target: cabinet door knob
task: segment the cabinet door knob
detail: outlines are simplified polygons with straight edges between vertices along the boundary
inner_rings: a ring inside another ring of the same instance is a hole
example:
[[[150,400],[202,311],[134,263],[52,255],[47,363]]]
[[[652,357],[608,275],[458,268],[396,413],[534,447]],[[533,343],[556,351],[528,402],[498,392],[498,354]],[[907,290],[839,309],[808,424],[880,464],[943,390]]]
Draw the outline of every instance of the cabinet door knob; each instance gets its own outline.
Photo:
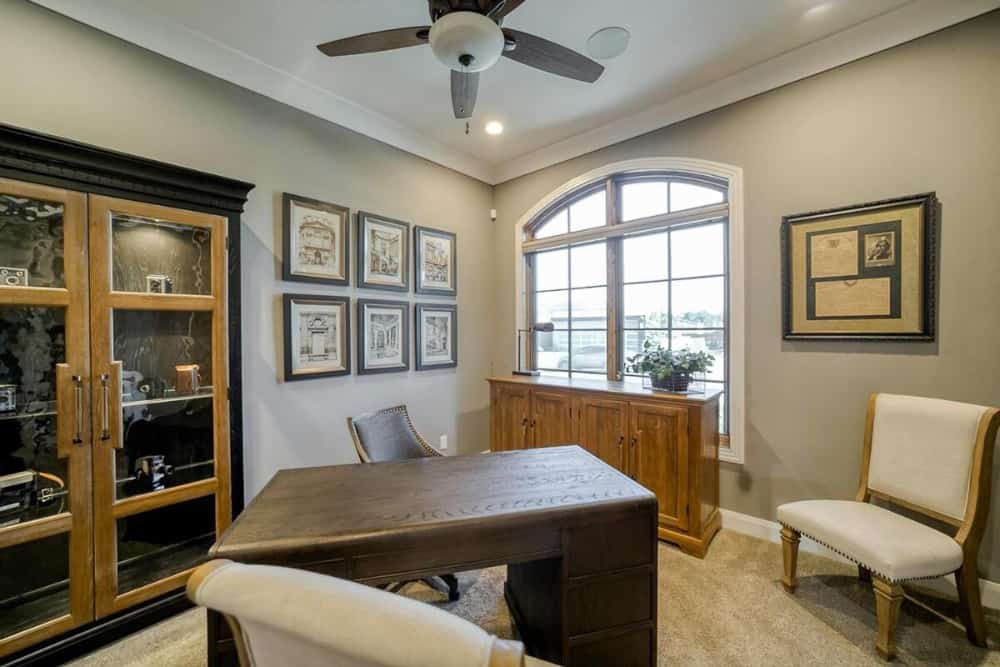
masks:
[[[536,424],[536,420],[534,419],[532,419],[530,424],[531,428],[535,428]]]

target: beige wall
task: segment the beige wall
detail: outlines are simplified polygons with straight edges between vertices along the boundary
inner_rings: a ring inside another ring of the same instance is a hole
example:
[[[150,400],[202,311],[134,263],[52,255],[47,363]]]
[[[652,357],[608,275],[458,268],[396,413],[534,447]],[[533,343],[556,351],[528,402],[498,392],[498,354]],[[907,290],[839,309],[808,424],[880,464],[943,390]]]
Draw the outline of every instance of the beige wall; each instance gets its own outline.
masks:
[[[1000,308],[995,299],[1000,290],[1000,215],[997,202],[1000,159],[1000,11],[987,16],[804,81],[503,184],[496,188],[496,302],[498,314],[495,366],[508,367],[514,353],[513,340],[504,334],[512,329],[515,309],[513,239],[514,224],[540,198],[574,177],[608,163],[640,157],[678,156],[699,158],[741,166],[745,174],[746,350],[746,464],[722,467],[722,506],[759,517],[773,518],[776,504],[808,497],[852,498],[857,484],[864,413],[870,391],[905,392],[1000,406]],[[939,338],[935,344],[782,342],[781,336],[779,229],[781,215],[852,204],[935,189],[942,205]],[[985,574],[1000,580],[1000,531],[988,531],[982,562]],[[995,501],[991,524],[1000,523],[1000,501]]]
[[[0,41],[0,61],[7,63],[0,93],[0,121],[256,183],[243,218],[243,339],[245,398],[245,454],[248,495],[255,494],[278,468],[357,461],[344,421],[349,415],[402,402],[409,403],[417,426],[436,444],[439,434],[448,434],[453,451],[472,452],[486,447],[488,398],[484,378],[489,372],[492,306],[491,188],[485,184],[200,73],[19,0],[5,0],[1,11],[5,37]],[[283,190],[458,233],[459,251],[460,364],[457,370],[325,379],[280,384],[280,295],[284,292],[323,293],[396,299],[395,293],[280,282],[278,199]]]

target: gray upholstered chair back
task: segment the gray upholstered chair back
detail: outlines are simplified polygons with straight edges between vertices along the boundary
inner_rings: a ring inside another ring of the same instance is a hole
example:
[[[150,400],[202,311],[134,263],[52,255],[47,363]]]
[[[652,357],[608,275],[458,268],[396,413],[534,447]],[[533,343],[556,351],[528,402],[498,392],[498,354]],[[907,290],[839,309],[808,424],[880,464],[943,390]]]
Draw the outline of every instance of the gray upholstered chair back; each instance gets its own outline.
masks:
[[[377,462],[438,456],[442,455],[424,440],[415,429],[410,419],[405,405],[400,405],[347,419],[348,425],[357,451],[362,462]]]

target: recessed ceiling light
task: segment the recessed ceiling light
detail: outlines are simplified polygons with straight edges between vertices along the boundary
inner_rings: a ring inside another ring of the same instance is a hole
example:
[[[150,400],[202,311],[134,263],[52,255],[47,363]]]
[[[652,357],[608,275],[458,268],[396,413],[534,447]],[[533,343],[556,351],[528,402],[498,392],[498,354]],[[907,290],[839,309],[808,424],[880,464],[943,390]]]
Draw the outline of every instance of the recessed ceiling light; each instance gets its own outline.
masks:
[[[490,135],[499,135],[503,133],[504,127],[502,123],[498,121],[494,120],[486,123],[485,128],[486,133]]]
[[[814,19],[826,14],[833,9],[836,3],[831,0],[830,1],[822,2],[811,7],[804,12],[804,16],[808,19]]]
[[[607,60],[615,58],[624,53],[630,41],[630,32],[623,27],[607,27],[596,32],[588,39],[587,46],[588,52],[594,59]]]

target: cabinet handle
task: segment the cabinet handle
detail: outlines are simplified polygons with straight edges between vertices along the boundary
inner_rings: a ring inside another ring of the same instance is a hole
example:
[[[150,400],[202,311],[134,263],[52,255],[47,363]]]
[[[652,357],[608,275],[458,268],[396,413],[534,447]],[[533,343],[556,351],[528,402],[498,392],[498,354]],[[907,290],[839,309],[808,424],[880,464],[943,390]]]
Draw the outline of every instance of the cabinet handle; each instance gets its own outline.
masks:
[[[625,437],[624,435],[620,435],[617,445],[620,450],[622,448],[624,443]]]
[[[83,395],[82,377],[79,375],[74,375],[70,378],[74,384],[74,408],[75,428],[72,440],[73,444],[81,444],[83,441],[82,429],[83,417]]]
[[[521,424],[522,428],[527,428],[528,426],[529,421],[527,417],[524,417]]]
[[[631,447],[633,447],[634,448],[637,444],[637,437],[632,437],[631,440]]]
[[[101,374],[100,377],[102,397],[101,418],[101,440],[104,441],[110,440],[111,436],[110,431],[110,417],[109,374]]]
[[[530,426],[531,428],[535,428],[536,424],[536,420],[532,419],[531,422]]]

